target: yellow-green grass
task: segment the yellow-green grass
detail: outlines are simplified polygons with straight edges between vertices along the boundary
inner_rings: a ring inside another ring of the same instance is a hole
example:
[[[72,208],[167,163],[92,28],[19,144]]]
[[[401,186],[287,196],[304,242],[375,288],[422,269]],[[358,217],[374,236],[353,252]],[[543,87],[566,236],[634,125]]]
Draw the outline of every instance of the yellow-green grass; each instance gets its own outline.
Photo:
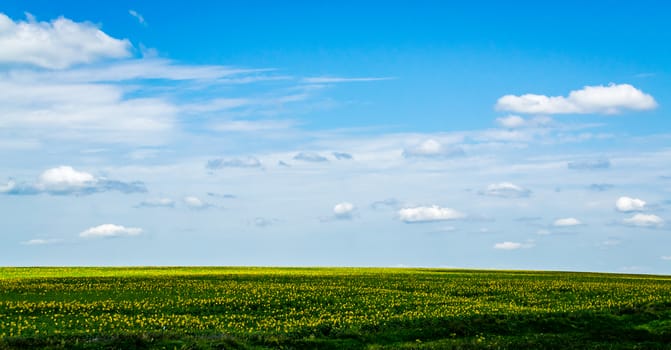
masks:
[[[504,349],[533,348],[561,349],[572,347],[602,349],[671,348],[671,277],[659,276],[530,271],[493,271],[426,269],[209,267],[142,267],[122,268],[36,267],[32,268],[0,268],[0,348],[344,348],[500,348]]]

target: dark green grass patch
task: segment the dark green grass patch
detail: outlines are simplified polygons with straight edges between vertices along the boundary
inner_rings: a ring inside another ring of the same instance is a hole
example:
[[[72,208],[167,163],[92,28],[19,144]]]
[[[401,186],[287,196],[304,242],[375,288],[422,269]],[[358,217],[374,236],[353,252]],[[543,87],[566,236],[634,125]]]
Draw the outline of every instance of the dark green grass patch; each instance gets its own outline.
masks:
[[[0,268],[0,349],[386,349],[391,348],[414,349],[671,349],[671,277],[654,276],[522,271],[479,271],[424,269],[213,268]]]

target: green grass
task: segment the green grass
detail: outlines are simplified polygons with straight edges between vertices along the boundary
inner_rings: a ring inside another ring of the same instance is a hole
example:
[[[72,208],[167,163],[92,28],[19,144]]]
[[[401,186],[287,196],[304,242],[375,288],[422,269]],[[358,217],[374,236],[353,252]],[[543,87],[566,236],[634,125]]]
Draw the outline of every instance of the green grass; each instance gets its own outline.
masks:
[[[671,276],[657,276],[525,271],[495,271],[416,269],[319,268],[242,268],[166,267],[162,268],[0,268],[0,349],[40,348],[63,349],[125,349],[142,348],[187,349],[267,348],[302,349],[524,349],[671,349]]]

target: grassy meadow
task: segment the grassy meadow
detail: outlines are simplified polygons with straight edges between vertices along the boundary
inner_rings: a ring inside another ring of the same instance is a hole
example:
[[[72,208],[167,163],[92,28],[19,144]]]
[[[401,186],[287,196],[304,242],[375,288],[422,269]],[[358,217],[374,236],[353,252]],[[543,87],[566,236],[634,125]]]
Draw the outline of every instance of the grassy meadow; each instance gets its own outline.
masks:
[[[0,268],[0,349],[93,349],[146,348],[171,349],[389,349],[671,349],[671,276],[658,276],[555,272],[450,270],[436,269],[175,267],[139,268]]]

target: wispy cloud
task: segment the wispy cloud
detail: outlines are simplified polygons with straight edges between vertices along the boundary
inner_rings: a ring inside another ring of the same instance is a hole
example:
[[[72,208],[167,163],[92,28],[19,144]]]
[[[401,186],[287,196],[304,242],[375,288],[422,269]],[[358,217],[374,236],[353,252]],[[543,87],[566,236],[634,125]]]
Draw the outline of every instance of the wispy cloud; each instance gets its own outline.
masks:
[[[131,9],[130,11],[129,9],[129,13],[132,17],[136,18],[139,23],[145,26],[147,26],[147,23],[142,15],[136,11]]]
[[[592,160],[587,160],[571,161],[567,163],[567,168],[574,170],[590,170],[607,169],[611,167],[610,160],[606,159],[594,159]]]
[[[225,168],[260,168],[262,165],[261,161],[255,157],[249,156],[244,158],[224,158],[209,160],[206,165],[207,169],[215,170]]]
[[[567,218],[561,218],[554,221],[553,226],[558,227],[572,227],[582,225],[581,221],[575,218],[571,217]]]
[[[493,247],[494,249],[505,250],[515,250],[525,248],[531,248],[535,245],[532,243],[522,243],[518,242],[504,241],[505,242],[496,243]]]
[[[61,239],[31,239],[26,241],[21,242],[21,244],[26,245],[31,245],[35,246],[44,245],[49,245],[61,243],[64,241]]]

